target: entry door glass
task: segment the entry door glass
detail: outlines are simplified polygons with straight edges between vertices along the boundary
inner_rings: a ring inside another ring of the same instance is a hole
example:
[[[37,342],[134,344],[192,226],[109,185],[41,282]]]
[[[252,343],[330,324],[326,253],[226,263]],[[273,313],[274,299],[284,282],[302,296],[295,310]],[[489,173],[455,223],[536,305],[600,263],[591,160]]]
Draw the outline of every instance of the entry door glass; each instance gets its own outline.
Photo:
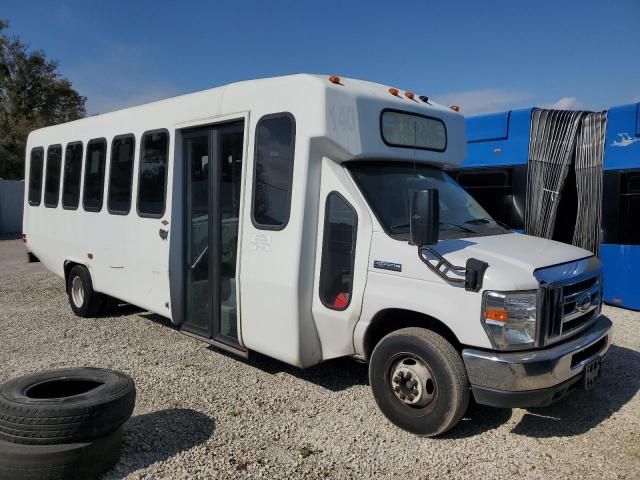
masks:
[[[186,292],[187,310],[185,318],[185,329],[199,335],[211,338],[213,328],[211,315],[212,297],[210,271],[209,265],[211,256],[209,227],[210,219],[210,177],[209,170],[210,144],[211,138],[210,131],[205,131],[201,134],[185,138],[185,153],[188,172],[187,179],[188,183],[187,194],[187,242],[186,255],[187,265]]]
[[[241,176],[242,168],[243,133],[241,127],[231,127],[220,131],[219,140],[220,182],[221,251],[220,268],[220,335],[236,340],[238,336],[237,327],[237,291],[236,274]]]

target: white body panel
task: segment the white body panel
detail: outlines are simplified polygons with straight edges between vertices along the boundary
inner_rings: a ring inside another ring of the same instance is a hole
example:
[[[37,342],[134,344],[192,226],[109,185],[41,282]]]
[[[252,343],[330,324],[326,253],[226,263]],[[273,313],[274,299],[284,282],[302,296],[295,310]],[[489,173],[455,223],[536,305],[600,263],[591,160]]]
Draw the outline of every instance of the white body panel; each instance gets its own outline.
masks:
[[[363,338],[370,321],[380,311],[391,308],[406,309],[426,314],[439,320],[449,327],[462,344],[486,348],[492,347],[480,321],[482,294],[466,291],[463,285],[456,285],[447,283],[424,265],[419,259],[416,247],[392,239],[378,227],[373,236],[363,311],[355,336],[356,351],[359,356],[364,354]],[[510,234],[440,241],[435,249],[454,265],[464,266],[469,258],[475,257],[490,264],[483,281],[483,290],[513,291],[538,289],[538,281],[532,276],[535,269],[592,256],[588,251],[555,241],[514,233]],[[403,272],[397,272],[375,269],[372,264],[376,259],[401,264]]]

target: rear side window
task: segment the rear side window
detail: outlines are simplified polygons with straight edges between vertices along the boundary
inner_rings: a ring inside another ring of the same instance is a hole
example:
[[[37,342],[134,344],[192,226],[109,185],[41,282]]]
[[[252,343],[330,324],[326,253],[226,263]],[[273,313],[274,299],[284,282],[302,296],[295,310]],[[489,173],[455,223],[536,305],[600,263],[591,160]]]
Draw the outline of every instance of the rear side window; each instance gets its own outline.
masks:
[[[133,169],[135,145],[135,139],[133,135],[125,135],[116,137],[112,140],[108,196],[108,209],[110,213],[121,214],[125,214],[129,213],[131,205],[131,197]]]
[[[83,146],[81,142],[68,143],[65,149],[65,155],[63,181],[62,200],[62,206],[66,209],[77,209],[79,204],[82,164]]]
[[[59,202],[59,197],[60,181],[62,157],[62,149],[61,145],[53,145],[48,148],[47,153],[45,184],[44,203],[45,207],[56,208]]]
[[[86,211],[90,211],[97,212],[101,210],[103,202],[104,179],[106,150],[106,140],[103,138],[89,141],[87,147],[85,163],[84,189],[83,194],[83,206]]]
[[[295,131],[295,120],[291,114],[278,114],[264,117],[259,121],[256,130],[256,145],[253,202],[252,214],[254,224],[257,228],[278,230],[284,228],[288,222],[290,214],[291,191],[294,155]]]
[[[604,243],[628,245],[640,245],[640,226],[637,220],[637,213],[640,209],[640,170],[610,170],[604,172],[603,217]]]
[[[357,217],[356,213],[349,203],[338,193],[332,191],[327,198],[325,217],[324,234],[319,288],[321,301],[328,308],[336,310],[344,310],[350,305],[353,283],[353,278],[357,225]]]
[[[165,208],[166,181],[167,173],[169,138],[168,131],[158,131],[147,133],[143,135],[141,143],[140,169],[139,178],[138,201],[137,205],[139,216],[156,217],[160,217],[164,214]]]
[[[43,170],[44,149],[41,147],[31,149],[30,162],[28,201],[30,205],[35,206],[40,205],[41,201]]]

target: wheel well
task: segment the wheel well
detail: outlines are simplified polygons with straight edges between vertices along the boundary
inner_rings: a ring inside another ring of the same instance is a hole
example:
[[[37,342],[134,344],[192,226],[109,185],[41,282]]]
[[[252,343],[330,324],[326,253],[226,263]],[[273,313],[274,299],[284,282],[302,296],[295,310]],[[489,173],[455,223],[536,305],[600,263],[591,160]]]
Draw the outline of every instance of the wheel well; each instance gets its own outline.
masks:
[[[71,270],[74,266],[79,265],[83,265],[81,264],[76,262],[70,261],[65,261],[63,268],[64,268],[65,289],[67,289],[68,283],[68,277]]]
[[[388,309],[379,312],[375,315],[366,331],[364,341],[364,347],[366,358],[369,359],[372,352],[376,345],[383,337],[392,332],[402,328],[413,327],[418,327],[425,328],[439,334],[451,343],[457,351],[461,351],[462,346],[453,332],[442,322],[435,318],[425,314],[408,310],[398,309]]]

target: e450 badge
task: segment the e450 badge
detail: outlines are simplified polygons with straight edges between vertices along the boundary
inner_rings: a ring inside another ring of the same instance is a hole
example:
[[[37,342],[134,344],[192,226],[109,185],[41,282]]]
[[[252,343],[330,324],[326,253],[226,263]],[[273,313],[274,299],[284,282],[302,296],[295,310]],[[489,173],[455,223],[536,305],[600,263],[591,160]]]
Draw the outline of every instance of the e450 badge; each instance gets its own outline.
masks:
[[[389,270],[392,271],[401,272],[402,270],[402,264],[386,261],[378,260],[374,260],[373,266],[377,269]]]

